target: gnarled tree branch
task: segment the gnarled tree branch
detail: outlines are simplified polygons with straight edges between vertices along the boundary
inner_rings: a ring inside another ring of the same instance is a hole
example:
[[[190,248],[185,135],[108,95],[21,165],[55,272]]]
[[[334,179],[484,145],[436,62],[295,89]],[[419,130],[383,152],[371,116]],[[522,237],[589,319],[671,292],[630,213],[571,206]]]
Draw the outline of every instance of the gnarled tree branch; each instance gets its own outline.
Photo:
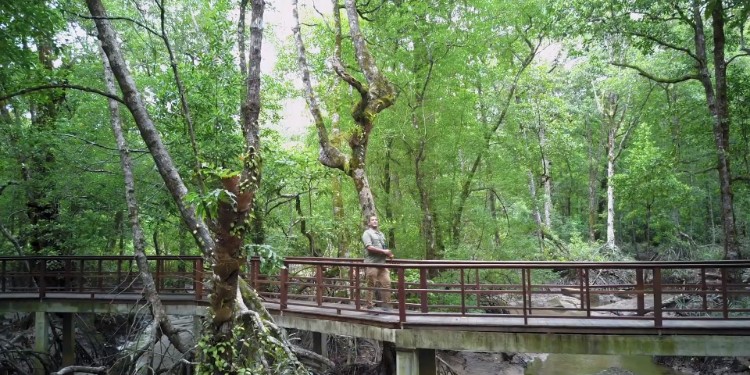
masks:
[[[94,93],[108,98],[124,104],[124,100],[118,96],[93,88],[80,85],[61,83],[49,84],[36,86],[27,88],[8,94],[0,95],[0,102],[1,102],[14,97],[39,91],[55,89],[73,89],[86,92]]]

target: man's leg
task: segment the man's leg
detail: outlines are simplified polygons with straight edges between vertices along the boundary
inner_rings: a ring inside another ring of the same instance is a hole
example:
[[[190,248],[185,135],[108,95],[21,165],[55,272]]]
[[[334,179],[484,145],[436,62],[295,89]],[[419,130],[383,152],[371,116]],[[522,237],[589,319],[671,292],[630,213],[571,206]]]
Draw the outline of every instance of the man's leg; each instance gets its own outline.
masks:
[[[366,285],[368,289],[366,293],[366,303],[365,307],[370,310],[373,306],[373,299],[374,289],[373,289],[376,285],[377,273],[378,269],[373,267],[367,267],[365,270]]]
[[[390,287],[391,289],[390,271],[386,268],[380,268],[378,275],[378,281],[380,288],[380,299],[382,303],[383,308],[390,309],[391,292]]]

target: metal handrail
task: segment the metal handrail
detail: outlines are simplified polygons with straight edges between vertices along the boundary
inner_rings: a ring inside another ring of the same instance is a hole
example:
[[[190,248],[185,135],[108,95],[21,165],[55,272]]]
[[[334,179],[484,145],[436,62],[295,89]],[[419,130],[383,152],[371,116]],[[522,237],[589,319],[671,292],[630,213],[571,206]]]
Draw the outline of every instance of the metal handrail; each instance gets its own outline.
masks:
[[[0,293],[35,294],[41,299],[47,297],[49,293],[78,294],[88,295],[92,299],[98,294],[120,295],[127,294],[140,294],[142,291],[134,256],[62,256],[56,257],[40,256],[12,257],[2,256],[0,260]],[[148,258],[151,265],[157,292],[180,294],[193,293],[195,300],[203,300],[205,296],[203,290],[203,258],[196,256],[153,256]]]
[[[292,311],[300,307],[313,307],[341,314],[360,314],[365,311],[365,295],[375,289],[367,286],[364,279],[366,267],[388,267],[394,275],[392,285],[385,290],[396,297],[391,311],[378,313],[397,317],[398,323],[406,323],[422,316],[481,316],[521,318],[520,324],[529,325],[534,318],[555,319],[626,319],[652,321],[655,328],[663,327],[665,321],[684,319],[727,320],[750,320],[750,286],[742,278],[750,269],[750,261],[670,262],[606,262],[443,261],[399,260],[382,265],[366,264],[360,259],[289,257],[284,260],[284,268],[272,274],[262,274],[260,259],[251,257],[245,279],[270,303],[277,303],[280,311]],[[0,293],[27,293],[42,299],[56,293],[85,295],[142,293],[133,256],[72,256],[54,257],[32,256],[28,257],[0,257]],[[150,256],[149,261],[158,292],[164,294],[194,294],[195,301],[205,301],[203,257],[198,256]],[[628,274],[627,280],[600,286],[598,276],[607,271]],[[633,306],[622,307],[600,301],[601,297],[633,298]],[[563,295],[574,296],[572,300],[558,306],[541,305],[541,301],[558,298]],[[690,272],[696,281],[691,283],[677,277]],[[568,275],[565,283],[558,280],[561,273]]]
[[[387,267],[395,273],[395,284],[387,291],[397,296],[396,313],[400,324],[419,316],[490,316],[521,317],[525,326],[533,318],[557,319],[561,313],[565,319],[632,319],[653,321],[654,327],[662,327],[665,320],[690,319],[723,320],[750,320],[750,289],[747,284],[737,281],[731,282],[728,274],[738,274],[750,268],[750,261],[670,262],[561,262],[437,261],[399,260],[375,267]],[[285,258],[285,268],[278,278],[274,275],[253,276],[254,286],[268,301],[278,298],[280,311],[293,311],[296,306],[313,306],[324,309],[359,312],[364,310],[363,296],[367,290],[363,277],[365,268],[369,266],[360,260],[329,258]],[[634,281],[611,285],[596,285],[596,280],[591,280],[591,275],[604,270],[619,270],[632,273]],[[551,307],[538,305],[540,296],[570,294],[576,295],[580,302],[575,307]],[[536,280],[538,273],[570,269],[576,278],[568,284],[560,284],[554,281]],[[634,298],[634,308],[613,307],[593,301],[596,296],[613,295]],[[493,271],[515,273],[516,281],[504,284],[495,284],[481,279],[480,273]],[[682,284],[668,280],[677,272],[693,270],[701,281],[695,284]],[[514,297],[519,301],[515,304],[492,305],[492,298],[499,295]],[[440,275],[456,273],[452,281],[430,280],[428,275],[435,272]],[[349,269],[338,274],[348,274],[348,278],[322,277],[326,271],[337,269]],[[708,270],[716,270],[721,275],[711,284],[706,282]],[[440,302],[440,294],[454,294],[454,302]],[[697,299],[699,304],[689,301],[683,301],[679,298]],[[419,280],[407,281],[407,273]],[[481,300],[485,295],[490,302],[483,304]]]

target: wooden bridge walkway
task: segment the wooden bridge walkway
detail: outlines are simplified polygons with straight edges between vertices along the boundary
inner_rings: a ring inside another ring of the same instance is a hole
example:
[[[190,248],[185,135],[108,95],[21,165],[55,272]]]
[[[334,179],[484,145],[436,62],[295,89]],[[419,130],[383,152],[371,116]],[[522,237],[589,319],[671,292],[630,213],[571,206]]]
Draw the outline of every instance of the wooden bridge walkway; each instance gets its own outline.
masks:
[[[261,261],[250,258],[244,278],[260,295],[280,326],[313,331],[320,341],[322,334],[338,334],[394,342],[397,348],[397,374],[435,374],[434,350],[592,354],[717,356],[750,356],[750,261],[683,262],[624,262],[620,263],[560,262],[396,261],[386,264],[392,275],[391,287],[372,291],[390,294],[394,297],[385,309],[366,310],[364,298],[369,289],[364,283],[365,265],[360,260],[320,258],[285,258],[284,268],[270,274],[261,272]],[[133,312],[146,303],[133,257],[103,257],[0,257],[0,313],[19,311],[36,312],[36,332],[46,332],[46,312],[60,312],[71,323],[70,312]],[[210,286],[204,282],[209,271],[201,257],[156,256],[148,258],[157,288],[168,313],[178,315],[201,315],[205,313]],[[74,355],[72,343],[66,349],[70,364]],[[74,331],[70,323],[64,337],[72,337]],[[37,348],[45,348],[45,342],[36,342]]]
[[[681,262],[617,262],[613,263],[559,262],[401,261],[386,264],[393,276],[392,287],[386,291],[394,297],[388,311],[365,309],[364,297],[368,290],[364,281],[365,264],[358,260],[325,258],[286,258],[285,268],[269,275],[262,273],[260,259],[254,258],[248,262],[246,278],[265,300],[268,309],[277,314],[292,314],[396,328],[425,326],[517,332],[575,332],[661,334],[668,332],[687,334],[715,334],[750,335],[750,285],[746,282],[750,268],[749,261]],[[0,257],[0,301],[96,301],[112,304],[132,304],[142,299],[142,290],[134,258],[121,256],[92,257],[73,256],[69,257]],[[159,293],[166,304],[206,306],[208,291],[203,279],[208,272],[201,257],[155,256],[149,260]],[[605,274],[618,283],[599,283]]]

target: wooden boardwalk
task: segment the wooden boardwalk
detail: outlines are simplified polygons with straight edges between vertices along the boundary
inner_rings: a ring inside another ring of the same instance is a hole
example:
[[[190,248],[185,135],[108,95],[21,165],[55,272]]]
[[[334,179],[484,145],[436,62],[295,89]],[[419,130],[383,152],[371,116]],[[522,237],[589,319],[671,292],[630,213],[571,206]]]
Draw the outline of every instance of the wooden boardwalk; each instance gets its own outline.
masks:
[[[557,262],[399,261],[386,264],[393,276],[390,288],[380,289],[368,288],[364,280],[365,264],[358,260],[323,258],[287,258],[283,269],[274,274],[262,274],[259,259],[251,259],[245,279],[259,294],[272,314],[401,330],[429,329],[487,332],[570,333],[641,335],[705,335],[750,336],[750,285],[731,276],[750,271],[750,261],[690,262],[641,262],[623,263]],[[0,312],[19,311],[59,311],[72,312],[123,311],[145,305],[145,300],[132,257],[0,257]],[[209,291],[203,282],[206,272],[202,257],[161,256],[149,258],[158,293],[171,314],[205,314]],[[393,295],[390,311],[368,311],[363,309],[365,296],[372,290]],[[603,272],[617,272],[623,280],[617,284],[593,285]],[[544,304],[553,298],[561,301],[552,307]],[[692,274],[691,280],[679,277]]]
[[[383,311],[379,309],[369,310],[356,310],[350,305],[327,303],[321,306],[314,303],[297,303],[283,310],[283,314],[310,318],[344,322],[353,322],[387,328],[400,329],[432,328],[436,329],[493,332],[577,333],[606,334],[628,334],[653,335],[676,334],[703,335],[750,335],[750,320],[728,320],[692,319],[666,320],[660,328],[655,328],[653,319],[641,317],[575,317],[557,316],[527,317],[498,314],[473,314],[460,316],[437,313],[407,314],[405,321],[401,321],[397,309]],[[274,314],[281,314],[278,301],[266,301],[265,307]]]

